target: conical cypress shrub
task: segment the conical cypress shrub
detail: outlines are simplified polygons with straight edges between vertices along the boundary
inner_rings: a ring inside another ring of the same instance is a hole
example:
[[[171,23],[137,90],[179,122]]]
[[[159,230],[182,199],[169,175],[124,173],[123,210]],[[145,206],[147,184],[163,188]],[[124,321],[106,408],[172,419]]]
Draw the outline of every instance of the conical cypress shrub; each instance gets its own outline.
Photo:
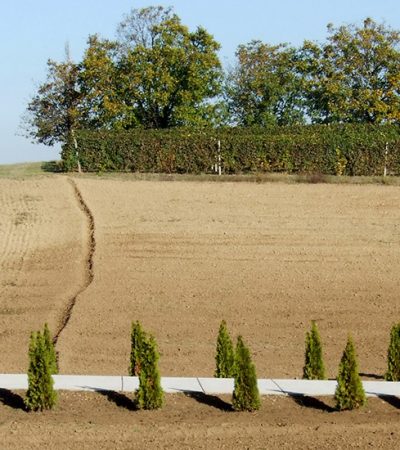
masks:
[[[338,410],[349,410],[358,408],[362,406],[366,403],[366,398],[365,393],[360,376],[359,377],[358,366],[355,350],[352,338],[349,336],[339,367],[339,370],[337,378],[337,386],[335,394],[336,405]]]
[[[37,333],[32,333],[31,336],[29,350],[28,386],[28,389],[25,402],[28,409],[32,411],[41,411],[47,409],[52,409],[56,403],[57,397],[56,393],[53,388],[53,382],[50,363],[44,337],[40,332]]]
[[[322,345],[318,329],[315,321],[312,321],[311,331],[306,333],[305,348],[305,364],[303,370],[303,378],[311,380],[322,380],[326,378],[325,371],[322,354]]]
[[[261,404],[259,392],[257,383],[257,379],[255,367],[251,360],[249,349],[245,345],[241,336],[238,336],[235,355],[235,371],[234,388],[232,401],[233,407],[236,411],[251,411],[258,410]]]
[[[154,338],[151,336],[145,338],[142,342],[141,367],[139,375],[139,388],[136,393],[136,404],[139,409],[152,410],[162,408],[164,396],[161,386],[161,381],[158,366],[159,355],[157,350],[157,346]]]
[[[388,349],[387,360],[388,368],[384,378],[388,381],[400,381],[400,323],[392,327],[390,335],[390,343]]]
[[[145,333],[142,328],[139,322],[132,322],[131,333],[131,351],[130,355],[129,376],[139,376],[141,369],[141,359],[143,343],[145,339]]]
[[[51,337],[50,331],[46,322],[45,324],[43,333],[44,345],[47,352],[47,357],[48,357],[51,374],[56,374],[58,373],[58,369],[56,352],[54,346],[53,341]]]
[[[216,358],[215,356],[216,364],[215,377],[220,378],[229,378],[234,376],[235,355],[234,353],[233,344],[228,331],[227,328],[226,322],[223,320],[220,325],[219,330],[217,341],[216,352]]]

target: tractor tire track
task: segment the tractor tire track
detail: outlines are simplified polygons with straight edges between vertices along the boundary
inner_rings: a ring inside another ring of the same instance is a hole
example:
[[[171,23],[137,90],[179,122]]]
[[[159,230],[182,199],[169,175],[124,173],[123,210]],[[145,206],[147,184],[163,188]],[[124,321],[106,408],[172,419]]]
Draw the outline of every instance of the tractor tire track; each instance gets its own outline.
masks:
[[[72,315],[74,307],[78,298],[91,284],[94,278],[94,255],[96,246],[95,233],[95,226],[94,217],[75,181],[68,177],[68,181],[72,187],[80,210],[84,213],[87,223],[88,237],[88,241],[86,245],[86,255],[84,267],[84,283],[75,294],[68,302],[64,310],[53,338],[54,345],[56,345],[63,331],[66,327]]]

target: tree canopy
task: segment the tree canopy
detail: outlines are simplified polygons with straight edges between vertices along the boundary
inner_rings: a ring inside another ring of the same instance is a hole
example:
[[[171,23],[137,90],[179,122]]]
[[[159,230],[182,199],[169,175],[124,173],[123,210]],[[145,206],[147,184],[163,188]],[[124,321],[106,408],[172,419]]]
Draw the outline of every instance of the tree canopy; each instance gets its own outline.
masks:
[[[50,145],[64,141],[77,129],[102,130],[119,130],[139,127],[148,128],[195,127],[226,125],[252,126],[344,123],[400,123],[400,33],[369,18],[360,26],[352,24],[336,27],[328,24],[326,41],[321,43],[306,41],[299,47],[282,44],[273,45],[259,41],[252,41],[237,48],[235,65],[225,72],[217,55],[221,45],[201,26],[192,32],[171,9],[159,6],[132,10],[118,25],[116,40],[106,40],[97,35],[89,36],[86,49],[80,62],[75,63],[68,57],[61,64],[49,59],[46,83],[41,84],[29,103],[25,122],[26,134],[38,142]]]

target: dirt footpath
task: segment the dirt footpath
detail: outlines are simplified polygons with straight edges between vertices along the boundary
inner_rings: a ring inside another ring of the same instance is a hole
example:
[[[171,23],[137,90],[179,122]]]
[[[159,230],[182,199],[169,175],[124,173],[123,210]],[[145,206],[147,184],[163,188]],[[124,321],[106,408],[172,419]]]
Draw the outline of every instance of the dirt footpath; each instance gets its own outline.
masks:
[[[392,324],[400,319],[399,303],[400,281],[400,187],[361,185],[309,185],[133,181],[87,178],[75,178],[77,185],[95,220],[94,280],[87,290],[79,297],[68,325],[61,336],[59,346],[62,373],[103,374],[127,373],[130,325],[132,320],[140,320],[146,329],[155,334],[161,351],[162,376],[212,376],[214,368],[215,341],[220,320],[225,319],[233,335],[242,334],[252,351],[259,377],[302,377],[304,336],[312,318],[318,322],[323,342],[329,377],[334,377],[349,332],[353,334],[360,359],[360,369],[364,376],[379,377],[384,371],[389,332]]]

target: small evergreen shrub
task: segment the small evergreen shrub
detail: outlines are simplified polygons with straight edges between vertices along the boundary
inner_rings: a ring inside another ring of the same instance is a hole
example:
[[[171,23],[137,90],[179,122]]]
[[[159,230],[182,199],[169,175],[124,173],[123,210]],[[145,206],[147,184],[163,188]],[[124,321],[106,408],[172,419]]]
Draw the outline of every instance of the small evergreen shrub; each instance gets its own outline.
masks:
[[[44,345],[48,355],[50,370],[51,370],[51,374],[57,374],[58,372],[57,357],[54,345],[49,328],[47,323],[45,323],[43,333]]]
[[[306,333],[305,348],[305,364],[303,370],[303,379],[314,380],[322,380],[326,379],[325,370],[322,354],[322,345],[318,329],[315,321],[312,321],[311,330]]]
[[[141,363],[143,347],[143,342],[145,338],[145,334],[139,322],[132,322],[131,333],[131,349],[129,371],[129,376],[139,376],[141,369]]]
[[[136,404],[139,409],[152,410],[162,408],[164,398],[158,366],[159,356],[155,339],[152,336],[146,337],[142,340],[141,369],[139,375],[139,388],[136,393]]]
[[[384,378],[388,381],[400,381],[400,323],[392,326],[390,337],[390,343],[388,349],[387,360],[388,368]]]
[[[52,369],[53,369],[44,336],[39,332],[31,334],[29,349],[28,387],[25,403],[28,410],[34,411],[51,409],[56,405],[57,395],[53,388]]]
[[[338,410],[350,410],[358,408],[362,406],[366,403],[366,396],[358,370],[358,365],[354,346],[352,338],[349,336],[339,367],[339,370],[337,378],[337,386],[335,394],[336,406]]]
[[[215,356],[216,364],[215,377],[220,378],[230,378],[234,376],[235,356],[232,341],[228,332],[226,322],[223,320],[220,325],[219,330],[217,341],[216,352],[216,358]]]
[[[235,355],[235,375],[233,396],[232,400],[233,408],[237,411],[251,411],[258,410],[261,404],[257,381],[255,366],[252,362],[249,350],[244,343],[242,337],[238,336]]]

